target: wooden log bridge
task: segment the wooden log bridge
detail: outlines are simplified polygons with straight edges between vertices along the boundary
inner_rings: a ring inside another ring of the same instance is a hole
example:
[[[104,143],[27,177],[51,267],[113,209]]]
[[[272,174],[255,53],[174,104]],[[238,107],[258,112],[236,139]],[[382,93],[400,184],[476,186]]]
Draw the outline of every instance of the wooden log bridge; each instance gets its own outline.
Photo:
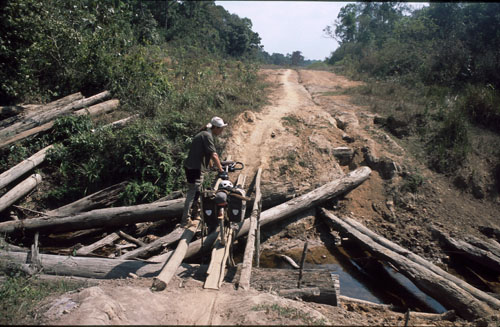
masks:
[[[321,214],[332,227],[347,235],[375,256],[391,263],[403,274],[413,282],[418,287],[433,297],[449,309],[453,309],[460,316],[468,320],[473,320],[482,317],[486,317],[494,313],[496,309],[475,297],[472,294],[449,279],[428,268],[431,264],[423,265],[412,259],[418,256],[406,250],[406,256],[390,249],[399,247],[395,244],[390,248],[383,245],[393,243],[388,240],[380,236],[374,237],[368,233],[363,233],[363,229],[358,228],[358,224],[353,223],[351,219],[341,219],[325,209],[321,209]]]
[[[370,177],[371,170],[369,167],[364,166],[350,172],[341,178],[337,180],[328,183],[310,192],[262,212],[260,218],[260,225],[262,226],[280,221],[293,216],[303,211],[316,206],[323,202],[333,198],[347,193],[358,186]],[[218,232],[213,232],[203,239],[203,249],[202,246],[202,240],[198,240],[190,243],[186,257],[190,257],[202,251],[210,250],[217,237]],[[250,225],[250,219],[245,219],[241,224],[237,234],[236,238],[246,235],[248,233]],[[150,260],[162,262],[171,255],[172,251],[169,252],[150,259]]]

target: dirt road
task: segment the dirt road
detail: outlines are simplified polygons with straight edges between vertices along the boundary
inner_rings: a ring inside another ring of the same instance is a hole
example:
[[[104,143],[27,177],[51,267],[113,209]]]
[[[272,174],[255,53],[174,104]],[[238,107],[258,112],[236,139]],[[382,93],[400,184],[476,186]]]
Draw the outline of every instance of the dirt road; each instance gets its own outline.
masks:
[[[341,91],[360,84],[329,72],[284,70],[263,70],[261,74],[272,84],[268,105],[258,113],[246,112],[230,124],[225,153],[244,163],[247,176],[252,177],[259,166],[263,169],[262,182],[266,185],[288,184],[293,197],[335,179],[349,171],[369,162],[374,169],[369,179],[338,203],[339,212],[350,216],[389,238],[438,263],[445,257],[426,228],[431,218],[442,224],[452,219],[468,219],[466,224],[494,222],[494,207],[480,208],[470,199],[460,198],[461,205],[469,206],[465,214],[479,210],[472,218],[457,214],[457,209],[447,213],[442,209],[457,203],[457,196],[445,182],[418,165],[392,137],[373,124],[374,115],[365,108],[355,107]],[[176,276],[165,292],[153,293],[149,290],[151,280],[142,278],[117,281],[103,281],[97,286],[66,295],[43,306],[45,324],[138,324],[183,325],[239,324],[266,325],[273,324],[296,325],[311,324],[344,325],[402,325],[403,315],[383,309],[349,303],[337,307],[284,299],[270,293],[261,293],[254,290],[247,292],[235,290],[232,284],[224,284],[220,291],[204,290],[202,281],[192,278],[183,278]],[[433,181],[424,187],[430,198],[400,195],[395,191],[401,181],[401,171],[416,166]],[[302,236],[321,242],[316,231],[310,228],[298,231]],[[288,240],[278,234],[267,241],[282,244]],[[403,209],[393,208],[396,199],[406,205]],[[448,322],[439,322],[438,326],[449,326]],[[465,230],[473,231],[473,227],[464,226]],[[423,323],[417,319],[411,325]],[[455,202],[444,205],[455,197]]]

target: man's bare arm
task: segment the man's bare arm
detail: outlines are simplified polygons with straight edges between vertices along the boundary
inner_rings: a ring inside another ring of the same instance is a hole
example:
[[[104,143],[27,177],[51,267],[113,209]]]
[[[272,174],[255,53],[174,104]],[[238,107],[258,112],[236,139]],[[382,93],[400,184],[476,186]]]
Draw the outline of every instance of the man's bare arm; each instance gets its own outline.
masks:
[[[219,157],[216,152],[213,152],[211,157],[213,164],[214,162],[219,172],[222,172],[223,170],[222,165],[221,165]]]

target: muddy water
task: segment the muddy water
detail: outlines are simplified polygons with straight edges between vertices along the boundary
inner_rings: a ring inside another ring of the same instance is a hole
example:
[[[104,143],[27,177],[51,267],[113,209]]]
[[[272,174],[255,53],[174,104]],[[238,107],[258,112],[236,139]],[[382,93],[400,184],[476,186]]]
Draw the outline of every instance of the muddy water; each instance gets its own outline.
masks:
[[[376,260],[368,254],[348,244],[344,244],[344,247],[338,247],[332,251],[323,246],[318,246],[310,248],[306,257],[305,268],[314,269],[327,269],[340,276],[340,294],[351,297],[382,304],[392,304],[397,310],[404,311],[408,309],[417,311],[441,313],[447,310],[438,302],[418,289],[412,282],[389,266]],[[295,262],[299,263],[303,250],[296,248],[284,253],[263,252],[260,259],[261,267],[274,268],[293,269],[280,255],[285,254],[292,258]]]

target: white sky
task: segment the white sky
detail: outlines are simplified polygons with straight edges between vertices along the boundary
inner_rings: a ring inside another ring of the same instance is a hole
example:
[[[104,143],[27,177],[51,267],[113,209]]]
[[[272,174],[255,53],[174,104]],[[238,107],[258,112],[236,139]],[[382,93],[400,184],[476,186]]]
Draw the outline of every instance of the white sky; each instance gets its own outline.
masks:
[[[323,29],[328,25],[333,25],[341,8],[350,2],[304,1],[216,1],[217,5],[223,6],[229,12],[235,14],[242,18],[248,17],[253,23],[252,30],[258,33],[265,51],[271,55],[273,53],[290,54],[295,51],[300,51],[306,60],[323,60],[327,57],[338,47],[338,43],[334,40],[325,36]],[[422,7],[423,3],[412,3],[412,7]]]

